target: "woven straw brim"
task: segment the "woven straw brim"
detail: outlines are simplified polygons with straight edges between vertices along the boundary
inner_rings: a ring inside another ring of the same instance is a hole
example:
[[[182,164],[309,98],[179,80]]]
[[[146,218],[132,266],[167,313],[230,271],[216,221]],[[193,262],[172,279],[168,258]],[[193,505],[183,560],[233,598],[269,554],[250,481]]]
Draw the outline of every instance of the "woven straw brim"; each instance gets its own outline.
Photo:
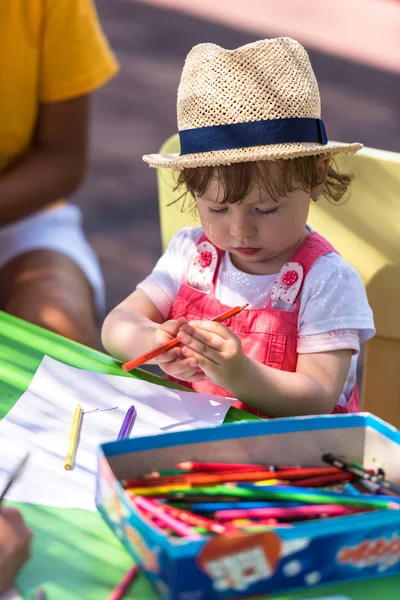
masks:
[[[233,149],[203,153],[189,154],[181,156],[178,154],[152,154],[143,156],[143,160],[148,163],[151,167],[158,168],[167,168],[175,170],[208,166],[214,167],[242,162],[250,162],[266,160],[291,159],[304,156],[341,153],[346,154],[354,154],[364,146],[360,143],[353,143],[349,144],[332,142],[326,145],[322,145],[313,143],[283,144],[251,147],[240,149]]]

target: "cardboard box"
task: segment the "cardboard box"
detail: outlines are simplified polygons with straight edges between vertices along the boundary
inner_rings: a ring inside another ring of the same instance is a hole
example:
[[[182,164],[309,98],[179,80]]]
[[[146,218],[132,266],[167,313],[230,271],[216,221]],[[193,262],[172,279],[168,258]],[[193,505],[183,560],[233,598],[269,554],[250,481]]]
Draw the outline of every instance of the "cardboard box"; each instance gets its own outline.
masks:
[[[177,462],[190,460],[274,464],[300,464],[304,466],[322,466],[321,454],[331,452],[347,460],[355,461],[367,468],[384,467],[387,479],[400,484],[400,432],[369,414],[359,414],[280,419],[266,421],[237,423],[220,427],[173,433],[119,441],[102,445],[99,452],[97,496],[96,503],[103,517],[152,582],[161,598],[167,600],[222,600],[315,586],[339,581],[388,575],[400,571],[400,510],[382,510],[366,513],[299,523],[294,527],[233,537],[220,535],[189,542],[179,538],[170,538],[162,533],[140,514],[125,493],[118,480],[139,477],[148,472],[174,469]]]

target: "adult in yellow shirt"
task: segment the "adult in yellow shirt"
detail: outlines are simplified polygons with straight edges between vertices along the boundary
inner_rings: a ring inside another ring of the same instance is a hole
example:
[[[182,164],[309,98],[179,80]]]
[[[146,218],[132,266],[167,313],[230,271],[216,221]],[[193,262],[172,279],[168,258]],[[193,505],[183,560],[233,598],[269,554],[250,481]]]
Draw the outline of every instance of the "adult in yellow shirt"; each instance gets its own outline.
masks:
[[[0,309],[88,345],[96,346],[98,341],[97,322],[104,307],[104,286],[97,260],[82,231],[80,210],[68,202],[60,201],[76,190],[85,175],[88,149],[88,129],[91,93],[111,78],[119,68],[102,32],[92,0],[1,0],[0,5]]]

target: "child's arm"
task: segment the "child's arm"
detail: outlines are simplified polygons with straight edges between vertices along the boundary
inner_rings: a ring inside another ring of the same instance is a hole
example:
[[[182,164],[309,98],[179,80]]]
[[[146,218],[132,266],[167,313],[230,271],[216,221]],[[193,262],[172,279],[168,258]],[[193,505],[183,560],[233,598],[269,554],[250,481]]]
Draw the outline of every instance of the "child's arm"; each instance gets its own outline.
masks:
[[[135,291],[109,313],[104,321],[102,329],[102,342],[107,351],[112,355],[123,361],[132,359],[146,352],[154,347],[154,339],[155,333],[164,319],[160,312],[144,291],[139,289]]]
[[[281,417],[298,415],[331,413],[338,400],[349,372],[352,350],[340,350],[310,354],[299,354],[296,373],[281,371],[264,365],[244,355],[240,339],[224,325],[210,321],[196,321],[188,325],[184,325],[178,335],[181,341],[185,346],[182,350],[183,356],[195,358],[197,364],[212,382],[228,390],[232,395],[262,414],[272,417]]]
[[[165,321],[162,315],[146,293],[139,288],[109,313],[104,322],[102,329],[102,343],[110,354],[123,361],[138,357],[148,351],[173,339],[177,334],[181,326],[186,323],[186,319],[171,320]],[[171,376],[184,381],[201,381],[205,376],[197,374],[198,368],[192,365],[193,359],[182,357],[181,349],[177,347],[165,353],[150,361],[151,364],[158,364],[163,371]]]
[[[236,379],[229,391],[236,397],[263,414],[273,417],[281,417],[302,415],[331,413],[338,401],[349,371],[352,354],[352,350],[347,349],[311,354],[298,354],[297,368],[295,373],[282,371],[263,365],[257,361],[247,358],[244,377]],[[249,386],[246,392],[246,384]]]

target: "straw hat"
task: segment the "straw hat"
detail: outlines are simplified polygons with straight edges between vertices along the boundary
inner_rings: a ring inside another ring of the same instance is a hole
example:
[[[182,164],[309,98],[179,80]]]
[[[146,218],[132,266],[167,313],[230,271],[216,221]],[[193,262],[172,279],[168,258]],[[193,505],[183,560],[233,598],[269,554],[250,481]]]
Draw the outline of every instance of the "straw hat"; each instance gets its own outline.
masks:
[[[153,167],[165,167],[177,170],[194,167],[227,165],[232,163],[263,160],[286,159],[307,155],[345,153],[352,154],[363,147],[360,143],[328,143],[321,115],[318,85],[306,51],[298,42],[290,38],[284,37],[257,41],[234,50],[227,50],[211,43],[197,45],[189,53],[185,62],[178,91],[177,106],[177,117],[181,148],[181,154],[156,154],[146,155],[142,158]]]

